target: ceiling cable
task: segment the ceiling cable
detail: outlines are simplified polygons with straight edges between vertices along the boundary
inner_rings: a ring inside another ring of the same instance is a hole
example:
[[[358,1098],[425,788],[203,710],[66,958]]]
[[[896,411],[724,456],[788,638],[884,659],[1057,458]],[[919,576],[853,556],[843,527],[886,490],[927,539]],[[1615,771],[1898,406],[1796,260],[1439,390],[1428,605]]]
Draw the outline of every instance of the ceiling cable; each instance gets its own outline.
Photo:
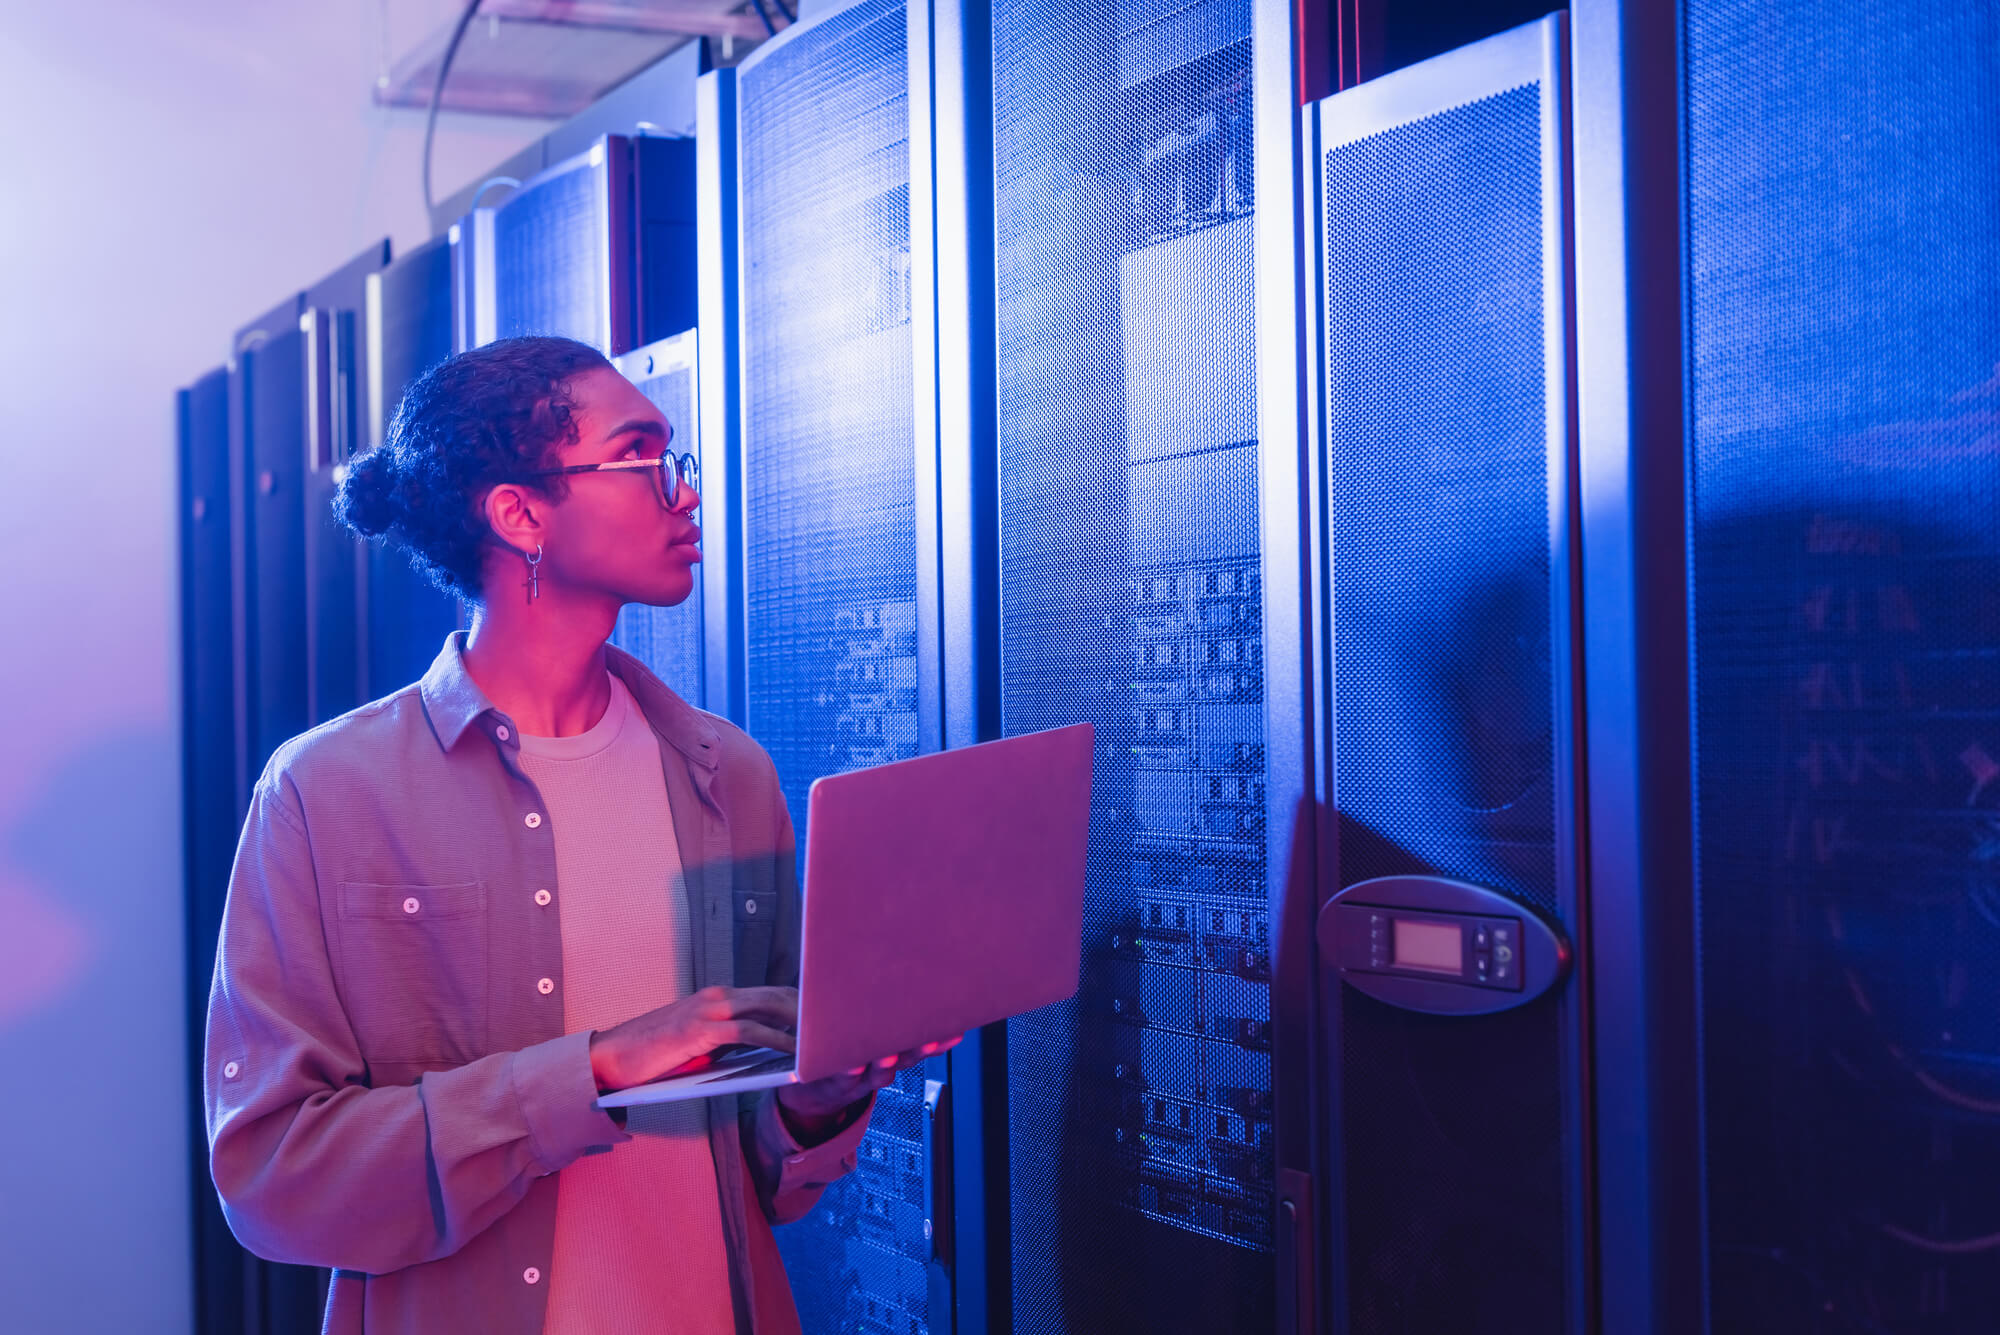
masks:
[[[480,7],[481,0],[469,0],[441,57],[429,104],[423,148],[422,161],[423,190],[427,216],[435,209],[432,180],[432,160],[434,137],[443,88],[454,59],[468,26]]]

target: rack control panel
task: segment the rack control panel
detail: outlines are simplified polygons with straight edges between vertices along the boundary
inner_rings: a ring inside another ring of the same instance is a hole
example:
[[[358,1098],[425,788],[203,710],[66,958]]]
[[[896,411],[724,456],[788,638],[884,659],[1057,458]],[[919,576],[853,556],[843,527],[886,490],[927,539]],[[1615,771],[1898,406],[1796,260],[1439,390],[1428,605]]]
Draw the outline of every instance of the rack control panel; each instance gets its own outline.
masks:
[[[1331,898],[1321,910],[1317,933],[1321,966],[1360,991],[1402,1008],[1438,1014],[1481,1014],[1522,1005],[1554,987],[1568,972],[1571,949],[1559,925],[1528,904],[1497,891],[1444,877],[1415,875],[1376,878],[1348,887]]]

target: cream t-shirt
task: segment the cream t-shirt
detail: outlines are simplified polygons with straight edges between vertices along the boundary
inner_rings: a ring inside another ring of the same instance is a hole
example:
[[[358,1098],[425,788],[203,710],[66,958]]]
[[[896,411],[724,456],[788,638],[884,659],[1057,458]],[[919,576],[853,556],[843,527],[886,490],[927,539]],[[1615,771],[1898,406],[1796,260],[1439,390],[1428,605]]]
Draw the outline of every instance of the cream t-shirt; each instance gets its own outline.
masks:
[[[552,829],[558,875],[553,906],[561,915],[564,1031],[601,1030],[690,994],[693,984],[688,898],[663,775],[659,742],[625,685],[612,674],[610,703],[601,722],[577,737],[519,739],[521,767],[538,788]],[[631,1109],[626,1128],[635,1138],[606,1153],[580,1158],[560,1172],[545,1335],[624,1335],[638,1330],[666,1335],[714,1335],[734,1329],[728,1260],[704,1100]]]

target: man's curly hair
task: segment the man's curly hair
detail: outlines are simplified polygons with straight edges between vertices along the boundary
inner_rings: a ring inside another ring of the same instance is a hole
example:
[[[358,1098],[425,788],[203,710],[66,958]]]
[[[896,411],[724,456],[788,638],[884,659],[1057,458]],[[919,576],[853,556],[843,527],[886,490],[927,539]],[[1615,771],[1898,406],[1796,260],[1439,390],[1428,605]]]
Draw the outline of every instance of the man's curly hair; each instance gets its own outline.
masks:
[[[486,493],[503,482],[532,486],[559,501],[567,494],[561,478],[529,479],[526,474],[560,465],[557,452],[578,438],[568,386],[578,374],[612,365],[593,347],[562,337],[516,337],[497,341],[447,359],[419,375],[405,391],[381,445],[355,458],[340,485],[334,507],[341,521],[362,537],[389,540],[406,549],[414,566],[441,590],[472,601],[480,600],[483,558],[491,532],[482,510]]]

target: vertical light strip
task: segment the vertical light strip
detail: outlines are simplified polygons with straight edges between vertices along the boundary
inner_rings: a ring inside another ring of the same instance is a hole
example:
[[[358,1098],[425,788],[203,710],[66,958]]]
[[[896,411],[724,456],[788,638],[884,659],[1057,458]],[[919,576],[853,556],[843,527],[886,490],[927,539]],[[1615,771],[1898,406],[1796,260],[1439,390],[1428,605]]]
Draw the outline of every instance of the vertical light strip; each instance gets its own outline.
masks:
[[[385,400],[383,355],[382,274],[378,271],[368,274],[364,281],[364,329],[367,388],[368,449],[380,447],[385,434]]]

